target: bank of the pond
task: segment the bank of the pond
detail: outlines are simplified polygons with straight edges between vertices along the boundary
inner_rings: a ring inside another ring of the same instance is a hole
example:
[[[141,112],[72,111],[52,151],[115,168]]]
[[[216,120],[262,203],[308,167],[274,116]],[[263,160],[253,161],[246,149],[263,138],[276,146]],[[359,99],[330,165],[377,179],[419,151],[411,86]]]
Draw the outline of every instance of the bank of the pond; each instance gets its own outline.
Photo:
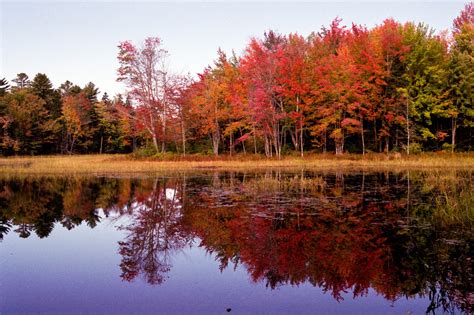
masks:
[[[169,157],[165,160],[149,158],[136,159],[129,155],[84,155],[62,156],[12,157],[0,158],[0,174],[105,174],[160,173],[173,171],[232,170],[249,170],[280,169],[337,170],[364,169],[373,170],[434,169],[458,168],[467,169],[474,169],[474,153],[468,153],[454,154],[434,153],[409,156],[375,154],[365,155],[344,155],[340,156],[317,154],[309,155],[303,158],[299,157],[285,157],[280,160],[264,158],[252,155],[232,157],[225,156],[216,158],[207,156]]]

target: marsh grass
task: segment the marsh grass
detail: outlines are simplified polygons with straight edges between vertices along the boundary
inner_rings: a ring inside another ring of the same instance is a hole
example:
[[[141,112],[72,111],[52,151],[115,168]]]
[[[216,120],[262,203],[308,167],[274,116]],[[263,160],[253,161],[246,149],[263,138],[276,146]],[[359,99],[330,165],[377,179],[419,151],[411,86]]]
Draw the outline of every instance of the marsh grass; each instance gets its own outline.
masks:
[[[461,227],[470,229],[474,229],[474,190],[473,192],[474,168],[468,169],[440,169],[418,172],[421,193],[432,195],[430,211],[430,222],[436,226],[451,227]]]
[[[0,158],[0,174],[55,174],[59,175],[76,174],[83,174],[106,175],[160,173],[185,171],[216,170],[243,170],[247,171],[268,169],[309,170],[345,170],[362,169],[378,171],[413,169],[435,169],[458,168],[474,169],[474,154],[470,153],[455,154],[441,153],[434,153],[411,156],[404,156],[400,157],[382,154],[368,154],[364,156],[360,155],[346,154],[339,156],[328,154],[309,154],[303,158],[291,156],[284,157],[280,160],[274,159],[269,159],[259,155],[252,155],[220,156],[219,157],[196,155],[184,157],[173,155],[166,158],[155,159],[151,158],[138,159],[130,155],[83,155],[61,156],[15,157]]]
[[[280,176],[271,174],[270,176],[266,175],[267,176],[256,177],[246,181],[243,186],[246,191],[250,191],[255,193],[279,191],[282,192],[307,192],[322,191],[326,186],[326,182],[323,177],[319,176],[315,177],[307,177],[298,175],[282,178]]]
[[[435,203],[436,205],[434,215],[435,220],[444,225],[460,225],[472,229],[474,228],[474,192],[470,188],[464,189],[457,193],[452,193],[446,192],[436,198]]]
[[[437,192],[434,198],[434,205],[433,218],[438,224],[447,225],[458,225],[473,229],[474,227],[474,195],[472,179],[472,175],[468,174],[448,172],[439,172],[430,174],[426,182],[432,184]]]

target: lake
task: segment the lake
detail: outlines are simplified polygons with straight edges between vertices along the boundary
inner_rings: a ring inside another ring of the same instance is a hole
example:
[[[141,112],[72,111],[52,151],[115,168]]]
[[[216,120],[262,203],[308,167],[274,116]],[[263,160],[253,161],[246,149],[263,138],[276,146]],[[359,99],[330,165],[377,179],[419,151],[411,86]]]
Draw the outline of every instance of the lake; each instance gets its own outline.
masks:
[[[162,177],[12,177],[0,179],[0,314],[35,313],[304,313],[333,314],[462,314],[474,311],[474,216],[473,171],[447,170],[442,171],[368,172],[275,171],[257,172],[217,172],[185,173]]]

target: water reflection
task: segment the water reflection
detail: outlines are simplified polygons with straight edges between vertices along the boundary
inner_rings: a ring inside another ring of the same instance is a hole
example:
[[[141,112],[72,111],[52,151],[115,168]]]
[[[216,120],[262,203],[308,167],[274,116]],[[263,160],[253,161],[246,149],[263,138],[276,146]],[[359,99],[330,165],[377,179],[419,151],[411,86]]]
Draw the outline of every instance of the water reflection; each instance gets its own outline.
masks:
[[[140,277],[153,286],[164,282],[172,266],[171,258],[187,246],[198,245],[219,260],[221,270],[233,266],[245,266],[252,281],[265,283],[268,288],[308,283],[322,288],[339,301],[345,292],[352,292],[355,297],[367,295],[370,288],[392,301],[405,297],[429,297],[427,312],[459,310],[469,312],[474,310],[473,259],[474,221],[473,172],[451,172],[361,173],[354,174],[332,173],[290,173],[272,172],[253,174],[231,173],[215,173],[211,176],[183,176],[172,178],[145,179],[91,178],[32,178],[0,181],[0,237],[13,232],[26,239],[34,232],[41,238],[49,236],[56,223],[70,229],[84,223],[92,228],[102,221],[120,217],[128,220],[118,228],[125,232],[125,238],[118,243],[123,281],[131,281]]]
[[[120,248],[119,252],[122,257],[120,267],[122,271],[122,280],[131,281],[142,273],[149,284],[159,284],[163,282],[166,274],[171,269],[170,256],[190,242],[192,238],[184,229],[181,221],[182,199],[178,195],[180,185],[178,181],[161,181],[155,180],[148,193],[137,196],[132,204],[131,221],[130,225],[119,227],[127,231],[127,238],[119,243]]]

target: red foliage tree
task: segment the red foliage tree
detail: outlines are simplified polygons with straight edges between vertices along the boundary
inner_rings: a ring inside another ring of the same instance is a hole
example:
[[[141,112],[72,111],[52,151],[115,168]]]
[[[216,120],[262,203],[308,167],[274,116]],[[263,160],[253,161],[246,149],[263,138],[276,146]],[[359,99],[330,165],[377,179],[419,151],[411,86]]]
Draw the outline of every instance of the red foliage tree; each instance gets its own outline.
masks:
[[[165,151],[166,133],[167,123],[170,104],[168,95],[171,77],[167,67],[167,60],[168,52],[161,46],[161,40],[157,37],[151,37],[146,39],[142,47],[137,47],[128,40],[119,44],[119,52],[117,57],[120,64],[117,72],[118,76],[117,80],[125,83],[130,90],[130,94],[137,105],[136,117],[151,137],[156,151],[160,151],[158,142],[161,141],[161,151]]]

